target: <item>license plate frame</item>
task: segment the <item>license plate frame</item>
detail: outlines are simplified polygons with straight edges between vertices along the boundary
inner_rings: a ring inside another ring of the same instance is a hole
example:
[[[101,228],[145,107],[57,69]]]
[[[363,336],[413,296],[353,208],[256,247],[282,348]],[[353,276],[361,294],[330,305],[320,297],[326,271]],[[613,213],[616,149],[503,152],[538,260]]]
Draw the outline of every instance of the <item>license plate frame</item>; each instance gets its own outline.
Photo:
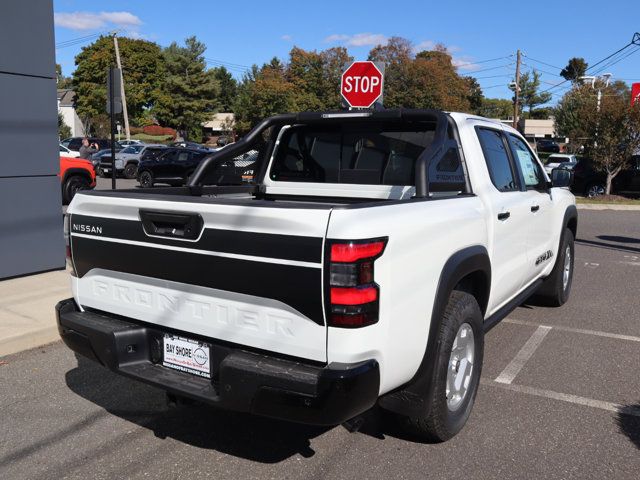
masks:
[[[209,379],[211,378],[211,346],[210,344],[182,336],[165,333],[163,336],[163,343],[162,366],[193,375]]]

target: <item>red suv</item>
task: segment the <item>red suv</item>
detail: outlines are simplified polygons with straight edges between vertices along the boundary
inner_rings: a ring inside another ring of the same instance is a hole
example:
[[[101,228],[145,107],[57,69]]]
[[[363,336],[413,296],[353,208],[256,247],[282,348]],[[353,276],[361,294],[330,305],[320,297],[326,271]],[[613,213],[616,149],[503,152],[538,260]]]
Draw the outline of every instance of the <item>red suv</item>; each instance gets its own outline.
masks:
[[[93,189],[96,185],[96,175],[92,163],[88,160],[79,158],[75,158],[60,156],[60,176],[62,187],[62,196],[63,204],[69,204],[75,194],[78,190]]]

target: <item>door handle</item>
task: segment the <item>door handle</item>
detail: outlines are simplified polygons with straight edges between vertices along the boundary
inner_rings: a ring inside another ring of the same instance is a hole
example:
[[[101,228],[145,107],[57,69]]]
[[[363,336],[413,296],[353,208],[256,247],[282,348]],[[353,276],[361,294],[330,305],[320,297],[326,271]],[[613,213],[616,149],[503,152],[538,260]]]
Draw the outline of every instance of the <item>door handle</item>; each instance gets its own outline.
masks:
[[[506,211],[508,212],[502,212],[498,214],[497,218],[502,221],[508,219],[510,216],[510,212]]]
[[[532,206],[531,207],[531,212],[537,212],[540,208],[540,206],[538,205],[534,205]]]

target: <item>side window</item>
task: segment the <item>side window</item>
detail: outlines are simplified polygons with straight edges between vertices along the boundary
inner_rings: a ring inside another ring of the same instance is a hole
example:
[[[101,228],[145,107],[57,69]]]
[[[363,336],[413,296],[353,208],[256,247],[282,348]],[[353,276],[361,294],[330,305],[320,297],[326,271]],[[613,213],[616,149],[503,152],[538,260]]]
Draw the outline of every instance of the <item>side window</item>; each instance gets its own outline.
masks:
[[[176,161],[181,163],[186,161],[189,160],[190,154],[190,152],[179,152],[177,156],[177,157]]]
[[[509,134],[510,141],[514,157],[520,167],[524,180],[525,186],[528,188],[536,188],[544,184],[544,176],[538,163],[529,148],[524,141],[515,135]]]
[[[519,190],[509,157],[502,132],[493,129],[485,128],[476,128],[477,133],[489,171],[491,179],[496,188],[503,192]]]

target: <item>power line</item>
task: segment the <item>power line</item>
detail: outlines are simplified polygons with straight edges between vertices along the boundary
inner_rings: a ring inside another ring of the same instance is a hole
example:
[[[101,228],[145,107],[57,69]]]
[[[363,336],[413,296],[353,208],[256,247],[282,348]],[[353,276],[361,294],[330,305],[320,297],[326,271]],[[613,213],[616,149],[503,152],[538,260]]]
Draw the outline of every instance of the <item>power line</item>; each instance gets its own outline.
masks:
[[[560,71],[563,69],[559,67],[553,65],[536,59],[529,56],[525,54],[522,55],[533,61],[550,67],[556,69]]]
[[[460,63],[453,66],[457,67],[461,67],[470,65],[474,65],[488,63],[490,62],[513,57],[513,53],[509,55],[480,61],[464,63]]]
[[[632,40],[627,44],[613,53],[589,67],[586,71],[588,71],[599,65],[628,48],[630,46],[635,44],[636,45],[640,44],[640,34],[635,33]],[[564,81],[559,83],[540,92],[540,93],[544,93],[557,88],[566,83],[570,81],[569,79],[565,79]]]
[[[514,65],[514,63],[509,63],[511,64],[507,64],[489,68],[478,70],[460,75],[464,76],[475,75],[473,74],[484,72],[498,69],[508,67]]]
[[[87,42],[91,39],[102,36],[110,32],[100,32],[93,34],[84,36],[60,42],[55,45],[56,49],[66,48],[67,47],[76,45]]]
[[[562,78],[561,75],[543,70],[539,68],[534,67],[524,62],[522,64],[527,66],[531,68],[533,71],[540,72],[551,75],[556,76]]]
[[[628,52],[624,55],[619,55],[617,59],[612,59],[609,63],[605,64],[601,67],[595,72],[593,73],[597,74],[603,72],[603,71],[625,59],[640,50],[640,47],[637,48]]]
[[[511,78],[511,75],[509,74],[503,74],[501,75],[497,75],[478,77],[473,77],[477,80],[486,79],[499,78],[506,77]]]

